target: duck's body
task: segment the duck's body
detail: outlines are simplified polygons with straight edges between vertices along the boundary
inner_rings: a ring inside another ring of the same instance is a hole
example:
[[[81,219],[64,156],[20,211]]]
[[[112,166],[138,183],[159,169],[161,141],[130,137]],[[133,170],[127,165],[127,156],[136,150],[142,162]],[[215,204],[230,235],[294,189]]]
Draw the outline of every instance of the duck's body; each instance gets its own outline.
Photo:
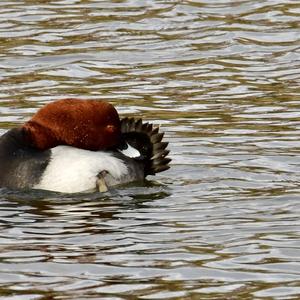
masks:
[[[43,173],[39,182],[32,187],[35,188],[70,193],[86,191],[99,190],[99,180],[100,178],[105,182],[101,182],[107,187],[119,185],[135,181],[139,181],[145,178],[142,165],[134,160],[127,157],[121,153],[114,151],[92,151],[80,149],[68,146],[58,146],[51,149],[51,158],[49,163]]]
[[[19,128],[14,128],[5,133],[0,139],[0,187],[19,188],[33,188],[34,185],[38,183],[50,160],[50,150],[41,151],[32,147],[27,144],[26,137],[23,129]]]
[[[0,138],[0,187],[24,189],[41,189],[67,193],[71,193],[98,190],[102,192],[106,191],[108,187],[142,180],[148,175],[153,175],[169,168],[170,159],[166,157],[169,151],[166,150],[167,143],[161,142],[163,134],[158,133],[158,129],[147,123],[143,124],[141,120],[129,119],[125,118],[121,122],[114,120],[111,125],[111,118],[107,118],[110,122],[103,124],[102,131],[108,130],[106,137],[107,141],[101,137],[95,136],[96,129],[88,127],[87,132],[80,131],[82,138],[72,138],[73,143],[66,143],[65,139],[61,139],[61,132],[57,135],[50,132],[51,138],[49,139],[53,147],[49,147],[47,138],[44,134],[44,128],[40,129],[40,124],[34,126],[34,135],[27,122],[23,127],[11,129]],[[73,132],[66,122],[64,134],[69,135],[68,131]],[[84,111],[80,110],[82,122],[85,118]],[[86,137],[89,133],[90,137],[83,143],[82,137]],[[47,135],[49,134],[48,129],[53,127],[51,122],[50,127],[47,123]],[[85,101],[85,105],[89,105],[90,101]],[[89,117],[86,122],[91,124]],[[77,100],[82,106],[82,100]],[[37,112],[35,118],[39,121]],[[39,131],[36,136],[36,127]],[[37,140],[41,137],[42,143]],[[59,115],[59,110],[55,113]],[[102,134],[100,129],[98,134]],[[60,125],[64,124],[62,120]]]

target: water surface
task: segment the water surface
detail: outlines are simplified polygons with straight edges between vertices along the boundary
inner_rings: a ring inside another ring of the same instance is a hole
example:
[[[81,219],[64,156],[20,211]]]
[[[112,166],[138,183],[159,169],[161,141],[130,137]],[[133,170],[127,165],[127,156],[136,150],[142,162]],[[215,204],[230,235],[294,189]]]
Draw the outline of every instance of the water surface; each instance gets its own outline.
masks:
[[[300,109],[299,101],[300,65],[300,2],[272,0],[262,1],[245,0],[233,1],[136,1],[132,0],[106,1],[95,0],[31,1],[20,0],[0,2],[0,134],[25,121],[41,106],[57,98],[72,97],[108,100],[114,104],[122,116],[138,116],[161,126],[170,145],[172,161],[171,169],[149,180],[145,185],[124,187],[105,194],[87,194],[67,195],[38,191],[23,192],[0,189],[0,298],[7,299],[249,299],[300,299],[299,185],[300,165],[299,159]]]

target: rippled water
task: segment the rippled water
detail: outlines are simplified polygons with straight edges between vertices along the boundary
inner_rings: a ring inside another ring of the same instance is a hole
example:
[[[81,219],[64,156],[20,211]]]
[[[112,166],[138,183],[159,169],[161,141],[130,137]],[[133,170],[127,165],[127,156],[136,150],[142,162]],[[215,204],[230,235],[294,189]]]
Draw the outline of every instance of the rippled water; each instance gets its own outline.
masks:
[[[299,194],[300,163],[299,159],[300,111],[299,99],[300,93],[300,2],[295,0],[240,1],[171,1],[89,0],[41,1],[19,0],[0,2],[0,133],[27,120],[40,106],[52,100],[70,96],[85,98],[107,99],[116,105],[122,116],[139,116],[161,126],[170,145],[173,162],[170,170],[152,178],[143,186],[129,186],[103,195],[95,194],[64,195],[40,191],[22,192],[0,189],[0,299],[254,299],[300,299],[300,209]]]

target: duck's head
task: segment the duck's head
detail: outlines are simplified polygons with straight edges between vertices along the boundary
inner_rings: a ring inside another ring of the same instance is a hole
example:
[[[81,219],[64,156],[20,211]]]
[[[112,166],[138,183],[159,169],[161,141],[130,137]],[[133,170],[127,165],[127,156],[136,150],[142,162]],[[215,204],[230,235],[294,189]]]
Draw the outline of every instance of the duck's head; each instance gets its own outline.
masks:
[[[23,125],[23,127],[29,140],[30,145],[40,150],[48,149],[60,145],[67,145],[82,149],[93,150],[102,150],[114,147],[120,143],[121,131],[121,124],[118,113],[112,104],[103,101],[95,100],[82,100],[70,98],[56,101],[50,103],[41,108],[30,120]]]

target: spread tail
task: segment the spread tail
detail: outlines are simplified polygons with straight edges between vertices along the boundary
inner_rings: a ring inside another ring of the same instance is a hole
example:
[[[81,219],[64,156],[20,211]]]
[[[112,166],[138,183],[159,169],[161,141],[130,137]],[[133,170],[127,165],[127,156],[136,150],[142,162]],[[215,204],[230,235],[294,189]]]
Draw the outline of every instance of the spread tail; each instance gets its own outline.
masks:
[[[158,127],[153,128],[153,124],[147,123],[143,123],[141,119],[129,118],[125,118],[121,120],[121,131],[124,138],[126,142],[139,151],[140,156],[135,158],[137,160],[143,161],[145,165],[145,176],[150,175],[155,175],[155,174],[166,170],[170,168],[169,164],[171,160],[169,157],[167,157],[170,151],[167,149],[168,143],[162,141],[164,133],[160,133]]]

